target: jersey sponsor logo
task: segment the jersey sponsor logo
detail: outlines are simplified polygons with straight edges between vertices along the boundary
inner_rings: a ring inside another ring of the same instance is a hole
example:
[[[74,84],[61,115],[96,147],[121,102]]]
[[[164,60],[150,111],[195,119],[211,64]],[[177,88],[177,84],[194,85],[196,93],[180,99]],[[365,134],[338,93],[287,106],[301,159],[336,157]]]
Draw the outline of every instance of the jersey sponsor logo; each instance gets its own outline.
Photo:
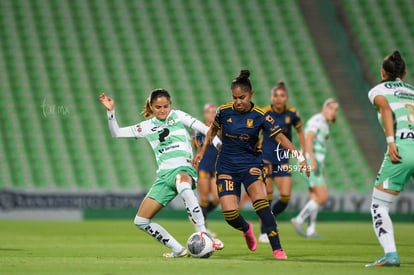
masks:
[[[246,127],[249,128],[253,128],[254,120],[252,119],[247,119],[246,123]]]
[[[138,132],[142,132],[142,128],[140,124],[138,124],[137,126],[136,124],[136,129]]]
[[[227,174],[219,174],[217,178],[219,179],[223,179],[232,180],[232,176]]]
[[[234,135],[226,133],[225,132],[225,136],[231,138],[233,138],[237,139],[237,138],[242,141],[248,141],[250,138],[250,136],[246,134],[242,134],[238,136],[239,135]]]
[[[414,100],[414,93],[407,92],[399,90],[398,90],[394,92],[394,96],[398,97],[403,99]]]
[[[166,123],[162,125],[157,125],[151,128],[151,130],[152,132],[161,131],[167,127],[170,126],[174,125],[176,121],[172,118],[170,118],[172,117],[168,118]]]
[[[280,127],[277,125],[273,126],[275,127],[270,128],[270,132],[272,133],[278,131]]]
[[[246,134],[241,134],[239,137],[240,140],[243,141],[248,141],[250,138],[250,136]]]
[[[403,82],[388,82],[384,84],[384,87],[389,89],[400,88],[404,87],[410,89],[410,90],[414,90],[414,87],[411,85],[407,83]]]
[[[172,149],[181,147],[177,144],[175,145],[173,145],[168,147],[162,148],[159,150],[157,151],[161,154],[164,153],[169,150]]]
[[[251,175],[258,176],[262,176],[263,171],[259,168],[255,167],[251,167],[253,168],[250,168],[249,172]]]
[[[402,132],[400,136],[400,139],[414,139],[414,132]]]
[[[226,120],[228,123],[232,123],[232,118],[231,117]]]

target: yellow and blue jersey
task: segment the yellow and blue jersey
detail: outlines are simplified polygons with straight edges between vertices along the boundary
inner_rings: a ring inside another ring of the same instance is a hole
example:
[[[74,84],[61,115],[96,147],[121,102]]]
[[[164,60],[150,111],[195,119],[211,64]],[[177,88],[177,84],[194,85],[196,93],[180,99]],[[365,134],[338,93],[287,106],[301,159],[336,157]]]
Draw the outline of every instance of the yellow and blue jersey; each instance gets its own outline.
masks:
[[[302,122],[300,117],[298,113],[295,108],[287,105],[282,113],[273,112],[271,104],[262,109],[265,113],[265,115],[271,116],[275,122],[280,127],[283,134],[292,142],[292,126],[298,128],[302,126]],[[269,138],[269,131],[264,130],[262,147],[263,153],[263,159],[273,164],[289,163],[288,162],[289,159],[282,159],[286,155],[281,152],[278,155],[278,145],[273,138]],[[279,150],[281,148],[279,145]]]
[[[277,134],[281,133],[281,129],[270,115],[265,115],[262,109],[258,108],[252,102],[252,107],[250,111],[241,113],[235,110],[232,102],[219,107],[215,118],[214,125],[222,130],[222,147],[217,160],[216,168],[218,173],[235,173],[246,170],[249,167],[262,167],[262,154],[259,145],[259,133],[264,130],[269,137],[274,139]]]

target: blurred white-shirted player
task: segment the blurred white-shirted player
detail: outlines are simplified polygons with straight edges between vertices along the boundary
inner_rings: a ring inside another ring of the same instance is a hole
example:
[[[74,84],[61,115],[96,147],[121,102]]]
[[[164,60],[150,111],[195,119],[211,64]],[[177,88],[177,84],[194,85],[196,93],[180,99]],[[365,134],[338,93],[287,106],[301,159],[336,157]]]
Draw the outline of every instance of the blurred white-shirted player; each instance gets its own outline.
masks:
[[[329,137],[329,124],[335,122],[337,113],[339,107],[338,103],[335,99],[329,98],[323,104],[321,112],[311,117],[306,124],[305,129],[305,144],[308,164],[309,162],[311,166],[311,174],[309,178],[305,177],[305,180],[308,184],[309,196],[309,200],[302,209],[298,215],[291,220],[291,221],[299,235],[309,238],[317,238],[320,236],[316,234],[316,222],[319,206],[325,203],[328,198],[328,195],[326,181],[324,177],[326,150],[327,152],[326,143]],[[303,230],[304,222],[309,218],[306,232]]]

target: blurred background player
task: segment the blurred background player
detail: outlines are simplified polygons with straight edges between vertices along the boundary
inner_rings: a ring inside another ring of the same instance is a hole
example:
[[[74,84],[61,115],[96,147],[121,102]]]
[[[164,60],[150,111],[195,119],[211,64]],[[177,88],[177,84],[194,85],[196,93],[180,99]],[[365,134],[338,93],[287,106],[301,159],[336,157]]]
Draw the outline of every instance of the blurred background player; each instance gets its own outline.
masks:
[[[257,243],[252,224],[248,222],[240,215],[239,204],[242,184],[251,199],[255,211],[261,220],[266,230],[273,253],[274,259],[287,259],[286,253],[282,250],[276,223],[266,196],[263,179],[263,164],[262,155],[257,146],[259,142],[259,132],[266,128],[271,137],[285,148],[294,151],[295,147],[281,132],[280,128],[275,124],[271,116],[265,116],[263,111],[255,106],[251,100],[254,92],[249,77],[251,73],[247,70],[242,70],[237,78],[232,81],[231,87],[233,102],[220,106],[214,121],[207,134],[206,141],[201,149],[194,158],[193,162],[194,166],[202,159],[212,137],[221,129],[222,147],[219,153],[216,166],[217,172],[217,187],[223,214],[227,223],[234,228],[243,232],[248,248],[252,251],[256,251]],[[302,168],[308,166],[303,155],[299,162]]]
[[[382,64],[381,75],[382,81],[370,90],[368,96],[370,101],[377,109],[379,121],[384,130],[387,144],[387,151],[384,155],[384,159],[376,179],[372,195],[371,212],[374,231],[384,251],[384,255],[374,262],[366,265],[367,267],[386,266],[400,266],[400,261],[397,251],[394,236],[393,224],[389,214],[389,207],[396,199],[400,192],[404,189],[405,185],[410,178],[414,176],[414,86],[402,81],[406,74],[406,69],[405,62],[398,51],[395,51],[385,58]]]
[[[218,149],[214,145],[210,144],[207,148],[203,158],[200,162],[198,166],[198,190],[199,194],[200,204],[205,221],[207,220],[207,214],[215,209],[219,203],[215,175],[215,166],[218,153]],[[215,105],[211,103],[206,103],[203,108],[204,112],[205,125],[209,127],[212,125],[217,109]],[[195,133],[194,142],[198,152],[204,144],[205,138],[205,133],[196,131]],[[215,234],[207,228],[209,233],[214,236]]]
[[[329,137],[329,125],[335,122],[339,104],[335,99],[329,98],[323,104],[321,113],[316,114],[311,117],[306,124],[305,131],[305,145],[308,163],[310,163],[311,169],[311,176],[304,179],[308,182],[309,200],[305,205],[297,216],[291,219],[297,233],[304,237],[313,238],[317,238],[320,236],[316,234],[316,221],[319,207],[325,203],[328,198],[327,186],[324,176],[324,171],[326,152],[326,143]],[[305,232],[303,228],[303,223],[309,218],[307,230]]]
[[[262,146],[264,165],[266,190],[269,203],[271,203],[273,198],[273,181],[278,189],[279,197],[271,210],[276,217],[286,209],[290,200],[292,187],[292,182],[291,171],[289,163],[289,152],[285,152],[286,150],[275,143],[273,139],[264,133],[263,138]],[[262,108],[264,112],[272,117],[277,125],[282,129],[282,133],[292,142],[292,126],[296,129],[303,154],[305,155],[305,138],[303,132],[301,119],[295,108],[286,105],[288,98],[288,92],[284,82],[280,82],[272,89],[271,100],[272,104]],[[263,227],[261,227],[261,233],[259,237],[259,242],[267,243],[268,239]]]
[[[187,255],[187,250],[164,228],[151,220],[157,213],[178,195],[182,197],[190,219],[196,227],[197,231],[206,232],[204,217],[201,212],[197,198],[192,190],[196,187],[195,181],[197,173],[191,164],[193,155],[190,136],[186,127],[205,133],[209,129],[202,122],[179,110],[172,110],[170,94],[165,89],[157,89],[152,91],[147,100],[143,111],[144,117],[148,119],[135,125],[120,128],[115,117],[115,105],[114,100],[103,93],[100,97],[100,101],[106,107],[109,127],[112,137],[119,138],[146,138],[149,142],[155,155],[158,166],[157,177],[151,188],[142,202],[133,221],[136,226],[147,233],[159,242],[172,250],[172,252],[163,254],[164,257],[181,257]],[[217,249],[221,249],[225,246],[216,239],[214,244]]]

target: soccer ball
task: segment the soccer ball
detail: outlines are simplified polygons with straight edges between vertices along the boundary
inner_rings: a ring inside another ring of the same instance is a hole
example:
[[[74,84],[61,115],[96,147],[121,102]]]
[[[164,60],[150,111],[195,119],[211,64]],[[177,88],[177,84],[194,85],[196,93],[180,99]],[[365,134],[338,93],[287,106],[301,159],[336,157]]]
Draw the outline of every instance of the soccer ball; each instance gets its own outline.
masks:
[[[188,239],[187,244],[188,251],[192,257],[199,258],[209,258],[213,253],[215,251],[214,246],[214,242],[212,238],[205,232],[196,232],[191,235]]]

